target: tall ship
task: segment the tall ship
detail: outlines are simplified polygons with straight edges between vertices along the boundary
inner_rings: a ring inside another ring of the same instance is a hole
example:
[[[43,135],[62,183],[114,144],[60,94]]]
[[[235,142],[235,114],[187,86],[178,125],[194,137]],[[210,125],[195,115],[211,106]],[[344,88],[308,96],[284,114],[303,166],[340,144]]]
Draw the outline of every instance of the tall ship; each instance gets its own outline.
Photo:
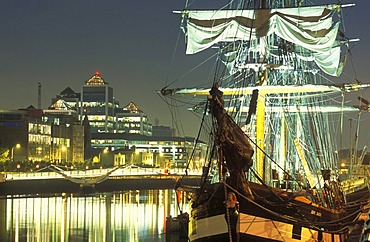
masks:
[[[206,156],[201,165],[203,169],[202,183],[195,187],[182,186],[179,179],[178,189],[188,192],[192,205],[188,233],[189,241],[346,241],[354,224],[369,201],[367,179],[358,175],[352,176],[355,165],[362,161],[353,155],[345,164],[341,153],[343,138],[348,130],[345,126],[349,115],[360,115],[370,108],[365,98],[359,97],[366,105],[359,107],[347,105],[346,97],[350,93],[368,88],[370,84],[354,81],[338,83],[346,62],[347,54],[352,42],[357,40],[345,35],[343,20],[345,9],[355,7],[354,4],[334,3],[319,4],[312,1],[296,0],[246,0],[227,2],[219,8],[211,10],[192,9],[193,1],[183,9],[175,12],[181,16],[181,28],[185,35],[186,55],[201,55],[205,52],[212,53],[208,59],[215,61],[209,79],[195,83],[184,88],[185,84],[178,85],[177,80],[159,91],[172,108],[176,106],[186,107],[199,117],[199,130],[197,142],[208,145]],[[197,152],[190,154],[188,169],[192,168]],[[340,167],[343,162],[347,168],[345,175]]]

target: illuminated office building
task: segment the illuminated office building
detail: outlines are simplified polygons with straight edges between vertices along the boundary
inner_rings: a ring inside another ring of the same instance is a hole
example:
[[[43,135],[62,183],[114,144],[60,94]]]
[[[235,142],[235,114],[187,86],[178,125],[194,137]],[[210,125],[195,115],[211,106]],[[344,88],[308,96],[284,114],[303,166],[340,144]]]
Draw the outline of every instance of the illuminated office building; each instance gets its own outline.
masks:
[[[53,163],[61,163],[74,161],[75,162],[84,162],[84,128],[78,120],[78,116],[76,111],[70,110],[54,110],[50,109],[48,110],[44,110],[44,116],[52,126],[51,132],[50,155],[50,161]]]
[[[48,119],[48,118],[43,115],[43,110],[34,108],[33,106],[27,107],[29,108],[12,111],[8,111],[4,110],[0,111],[0,143],[2,147],[7,147],[10,151],[9,159],[16,161],[30,160],[33,161],[42,161],[49,160],[50,156],[51,130],[51,124]]]
[[[43,109],[35,109],[30,107],[27,109],[28,127],[28,159],[32,161],[50,161],[51,135],[51,131],[52,127],[50,120],[44,114]]]
[[[73,110],[77,112],[79,109],[80,97],[80,93],[77,93],[69,87],[67,87],[60,93],[54,98],[52,98],[52,103],[51,108],[55,110]]]
[[[66,162],[84,162],[84,141],[83,126],[78,122],[76,112],[70,111],[36,109],[31,106],[26,109],[12,111],[0,110],[0,147],[8,148],[10,152],[9,158],[16,161],[22,161],[27,160],[35,162],[48,161],[55,163]]]
[[[119,102],[114,99],[113,93],[113,89],[100,75],[98,71],[91,78],[86,81],[82,88],[81,93],[75,93],[71,88],[67,87],[52,100],[52,109],[59,110],[73,110],[78,111],[80,123],[83,120],[88,121],[91,133],[124,133],[139,134],[151,136],[152,134],[152,125],[149,121],[147,115],[135,104],[131,102],[123,108],[119,107]]]
[[[121,109],[116,109],[116,132],[119,133],[142,134],[140,135],[152,136],[152,127],[151,123],[149,123],[147,115],[136,105],[131,101],[127,106]]]
[[[86,81],[82,88],[81,96],[81,100],[80,119],[82,120],[86,115],[90,125],[91,129],[91,133],[113,133],[115,129],[115,109],[119,107],[119,104],[115,100],[113,96],[113,90],[105,80],[100,76],[99,72],[97,72],[90,79]]]
[[[5,148],[10,150],[9,158],[15,161],[28,160],[28,155],[27,151],[28,149],[28,120],[25,112],[18,110],[0,110],[0,147]]]
[[[159,137],[136,134],[120,133],[111,134],[103,133],[92,134],[91,144],[92,148],[101,152],[96,154],[98,156],[103,156],[103,152],[106,151],[114,155],[114,164],[125,165],[133,164],[142,166],[142,165],[158,167],[181,168],[185,167],[190,157],[187,155],[192,154],[192,150],[195,146],[194,142],[195,142],[194,138],[174,137]],[[200,169],[204,164],[204,158],[207,151],[207,144],[200,142],[196,147],[197,150],[191,158],[191,169]]]

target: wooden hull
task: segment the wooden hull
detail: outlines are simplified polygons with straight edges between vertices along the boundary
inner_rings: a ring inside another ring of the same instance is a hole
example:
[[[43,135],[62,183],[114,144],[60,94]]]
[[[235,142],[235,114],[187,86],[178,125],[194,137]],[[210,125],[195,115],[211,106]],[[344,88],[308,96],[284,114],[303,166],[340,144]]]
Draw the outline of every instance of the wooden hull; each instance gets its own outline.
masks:
[[[238,224],[238,231],[239,241],[290,241],[294,242],[299,241],[311,241],[340,242],[344,242],[348,237],[348,230],[341,233],[333,233],[319,232],[318,230],[302,227],[298,232],[294,230],[294,225],[287,223],[241,213]],[[201,219],[190,220],[189,233],[189,237],[190,241],[229,241],[228,227],[223,214]]]
[[[254,200],[239,199],[240,207],[237,227],[238,241],[310,241],[345,242],[349,235],[349,230],[351,223],[357,219],[360,214],[361,205],[351,207],[347,212],[344,208],[340,212],[304,202],[293,200],[289,203],[283,202],[262,201]],[[189,241],[230,241],[229,236],[228,227],[225,216],[226,210],[223,204],[224,196],[224,189],[222,184],[209,186],[205,191],[208,195],[204,198],[204,193],[196,197],[203,202],[194,202],[189,224]],[[266,191],[264,186],[260,188],[259,195],[263,196]],[[254,185],[254,189],[258,189],[258,185]],[[265,198],[269,195],[265,193]]]

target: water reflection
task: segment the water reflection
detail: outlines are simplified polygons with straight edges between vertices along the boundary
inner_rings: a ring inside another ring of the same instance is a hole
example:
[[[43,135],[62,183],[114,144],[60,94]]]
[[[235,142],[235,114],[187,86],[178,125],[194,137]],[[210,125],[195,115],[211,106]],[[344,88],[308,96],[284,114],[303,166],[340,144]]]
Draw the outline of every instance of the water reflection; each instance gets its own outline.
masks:
[[[171,190],[147,190],[143,191],[130,191],[118,193],[112,193],[96,194],[92,196],[74,196],[72,193],[46,197],[35,196],[31,197],[8,197],[0,199],[0,241],[51,241],[90,241],[102,242],[117,241],[165,241],[165,225],[166,217],[170,215],[175,216],[179,214],[179,207],[176,201],[175,192]],[[182,197],[180,207],[183,211],[188,211],[188,206]]]

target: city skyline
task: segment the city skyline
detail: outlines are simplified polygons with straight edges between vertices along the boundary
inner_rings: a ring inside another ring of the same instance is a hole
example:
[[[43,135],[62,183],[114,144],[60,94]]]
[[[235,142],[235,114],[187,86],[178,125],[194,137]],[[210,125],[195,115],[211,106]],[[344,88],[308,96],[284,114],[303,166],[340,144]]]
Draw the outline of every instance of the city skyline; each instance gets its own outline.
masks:
[[[179,26],[179,16],[172,14],[172,10],[178,9],[183,5],[172,1],[166,1],[165,7],[157,6],[148,2],[141,7],[140,4],[115,1],[102,2],[98,1],[68,1],[48,3],[43,3],[35,1],[23,2],[14,1],[5,3],[1,11],[3,23],[0,27],[5,37],[0,40],[2,56],[0,60],[1,65],[4,69],[0,75],[3,84],[0,93],[0,109],[9,110],[28,107],[30,105],[37,107],[38,99],[38,83],[42,84],[42,108],[47,108],[51,103],[51,99],[68,87],[72,88],[75,92],[81,92],[82,84],[98,71],[114,90],[115,99],[123,105],[132,101],[140,107],[150,118],[152,123],[157,117],[162,125],[170,125],[168,112],[157,113],[165,109],[166,105],[157,95],[155,91],[161,89],[165,82],[176,36]],[[162,15],[154,22],[161,26],[172,21],[171,27],[148,28],[156,15]],[[168,35],[169,29],[172,33]]]
[[[198,56],[185,56],[184,37],[180,29],[181,16],[171,11],[183,9],[185,2],[165,0],[160,4],[150,1],[125,2],[119,1],[80,1],[40,2],[32,0],[26,2],[20,1],[10,1],[3,3],[1,11],[1,22],[0,29],[4,36],[0,40],[0,58],[2,87],[0,91],[0,109],[9,110],[28,107],[30,105],[37,107],[38,99],[38,83],[42,84],[42,109],[51,105],[51,99],[68,87],[79,93],[84,82],[98,71],[114,90],[115,99],[123,106],[132,101],[144,111],[152,124],[157,118],[161,125],[172,126],[170,114],[164,101],[155,93],[168,83],[176,79],[205,58],[203,53]],[[367,59],[370,55],[370,34],[364,25],[367,21],[367,10],[370,6],[370,1],[354,1],[356,6],[345,9],[346,35],[351,38],[357,38],[361,40],[353,44],[350,57],[354,60],[348,62],[343,76],[332,82],[352,82],[357,80],[363,83],[370,83],[367,73]],[[195,136],[198,126],[193,124],[195,120],[190,113],[190,118],[184,117],[184,127],[186,135]],[[176,55],[180,56],[180,63],[172,63],[177,37],[179,41]],[[212,2],[221,7],[226,1],[217,0]],[[370,99],[370,91],[364,93],[364,99]],[[208,78],[208,73],[204,73],[198,78]],[[200,8],[205,8],[206,3],[200,3]],[[334,1],[323,1],[330,4]],[[368,113],[365,118],[370,119]]]

